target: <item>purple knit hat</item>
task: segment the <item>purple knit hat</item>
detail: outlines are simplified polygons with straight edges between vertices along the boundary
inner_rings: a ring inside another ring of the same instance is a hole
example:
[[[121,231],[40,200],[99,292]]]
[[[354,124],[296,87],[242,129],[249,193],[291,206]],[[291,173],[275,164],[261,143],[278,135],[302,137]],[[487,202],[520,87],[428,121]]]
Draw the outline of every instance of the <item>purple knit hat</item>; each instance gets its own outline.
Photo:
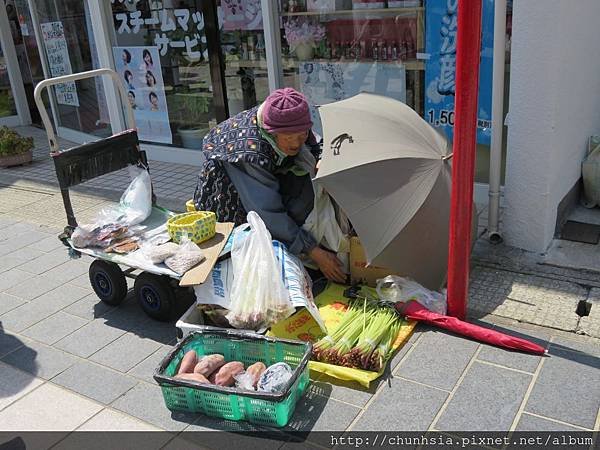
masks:
[[[290,133],[301,132],[309,130],[313,124],[311,120],[310,112],[308,103],[304,95],[292,88],[284,88],[273,91],[266,99],[261,109],[262,119],[262,125],[265,130],[270,133]]]

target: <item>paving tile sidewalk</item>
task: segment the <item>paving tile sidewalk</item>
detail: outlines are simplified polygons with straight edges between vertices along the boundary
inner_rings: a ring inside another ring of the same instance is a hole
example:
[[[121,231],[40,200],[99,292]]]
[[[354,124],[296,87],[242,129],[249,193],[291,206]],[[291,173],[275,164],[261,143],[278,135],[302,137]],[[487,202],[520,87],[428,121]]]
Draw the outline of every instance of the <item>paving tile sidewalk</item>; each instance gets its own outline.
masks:
[[[212,429],[229,431],[239,429],[239,425],[195,415],[172,414],[164,406],[159,388],[151,379],[152,370],[175,340],[174,324],[150,323],[131,298],[118,308],[108,308],[95,300],[89,287],[78,280],[85,269],[85,261],[70,280],[57,287],[45,278],[49,271],[59,272],[73,262],[59,256],[65,250],[48,247],[35,258],[12,261],[15,266],[5,270],[0,292],[0,430],[12,430],[41,428],[68,431],[101,427],[106,430],[165,430],[173,432],[166,440],[175,439],[181,431]],[[549,348],[550,357],[531,356],[497,349],[421,326],[392,362],[388,376],[370,389],[317,376],[308,393],[300,402],[291,424],[280,432],[277,446],[283,447],[291,431],[369,431],[433,430],[450,432],[458,430],[599,430],[600,397],[592,392],[600,383],[600,348],[598,340],[555,329],[522,324],[492,314],[481,318],[483,324],[536,340]],[[0,234],[15,256],[37,247],[37,242],[48,242],[56,231],[43,226],[14,221],[5,213],[0,218]],[[143,330],[154,325],[172,333],[166,342],[148,337]],[[46,264],[45,271],[27,271],[38,259]],[[32,290],[28,287],[39,282],[43,288]],[[22,239],[34,232],[35,239]],[[35,409],[41,403],[45,404],[40,412]],[[383,416],[382,411],[396,411]]]
[[[60,196],[49,182],[46,188],[33,188],[17,175],[9,185],[0,169],[0,223],[0,430],[57,430],[55,448],[83,448],[73,430],[164,430],[146,448],[195,448],[186,431],[212,430],[235,431],[261,431],[260,427],[211,419],[204,416],[168,412],[164,405],[159,388],[152,379],[152,371],[176,340],[174,323],[159,323],[148,319],[130,296],[119,308],[100,303],[86,281],[89,260],[68,260],[65,250],[55,238],[65,222]],[[527,274],[476,263],[472,274],[470,314],[483,325],[535,340],[548,348],[550,357],[542,357],[510,352],[473,342],[421,325],[391,363],[389,372],[369,389],[316,374],[308,392],[300,401],[290,425],[265,437],[262,447],[289,448],[293,431],[371,431],[436,430],[450,433],[457,430],[529,430],[600,431],[600,340],[576,334],[597,317],[591,314],[586,322],[572,309],[582,300],[596,301],[599,292],[584,284],[571,282],[550,273]],[[88,193],[73,195],[74,203],[90,214],[108,199]],[[239,436],[229,434],[200,444],[206,447],[219,448],[236,446]],[[303,448],[314,438],[309,434]],[[45,448],[39,442],[31,448]],[[516,314],[521,322],[510,319]]]

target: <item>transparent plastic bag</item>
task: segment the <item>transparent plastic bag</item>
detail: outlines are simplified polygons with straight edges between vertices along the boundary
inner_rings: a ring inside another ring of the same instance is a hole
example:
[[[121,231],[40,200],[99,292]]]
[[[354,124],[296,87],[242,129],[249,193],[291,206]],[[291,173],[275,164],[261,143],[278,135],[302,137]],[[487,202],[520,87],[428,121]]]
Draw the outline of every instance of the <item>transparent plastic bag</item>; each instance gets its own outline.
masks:
[[[135,168],[137,174],[121,197],[119,204],[101,209],[96,215],[91,223],[78,226],[71,235],[73,245],[77,248],[96,247],[106,248],[116,240],[131,236],[142,230],[138,227],[133,227],[147,219],[152,210],[152,189],[150,176],[146,170]]]
[[[253,379],[252,375],[244,371],[238,374],[234,375],[234,378],[236,382],[236,387],[242,389],[250,391],[255,391],[253,384]]]
[[[154,264],[159,264],[164,262],[168,258],[176,254],[179,250],[179,245],[173,242],[169,242],[162,244],[158,245],[153,242],[147,242],[141,246],[141,251],[144,257],[148,260]]]
[[[447,310],[447,302],[446,295],[438,292],[432,291],[422,286],[418,283],[410,279],[392,275],[390,275],[382,279],[378,280],[376,289],[379,296],[382,300],[395,303],[408,301],[414,299],[431,311],[440,314],[445,315]]]
[[[113,207],[105,208],[99,212],[96,222],[99,225],[110,223],[116,223],[126,226],[130,226],[138,224],[142,222],[150,215],[152,208],[152,188],[150,176],[147,170],[143,169],[136,169],[138,173],[121,196],[119,204]]]
[[[164,260],[165,265],[179,275],[183,275],[190,269],[203,261],[205,257],[201,249],[193,242],[186,239],[179,245],[179,248],[175,254],[169,257]]]
[[[275,255],[270,234],[262,220],[256,212],[250,211],[247,218],[252,231],[242,240],[235,239],[232,246],[233,282],[230,295],[230,311],[227,318],[231,325],[237,328],[251,329],[255,330],[269,326],[292,315],[295,310],[289,298],[289,294],[284,284],[281,266]]]

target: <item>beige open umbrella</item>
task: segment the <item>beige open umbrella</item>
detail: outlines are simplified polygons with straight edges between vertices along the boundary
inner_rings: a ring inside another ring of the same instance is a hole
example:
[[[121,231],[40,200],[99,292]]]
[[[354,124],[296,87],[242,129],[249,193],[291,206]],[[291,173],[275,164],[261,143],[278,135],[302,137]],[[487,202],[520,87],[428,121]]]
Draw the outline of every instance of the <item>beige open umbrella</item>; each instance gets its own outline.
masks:
[[[400,101],[370,93],[361,93],[348,99],[319,107],[324,133],[324,146],[322,159],[316,179],[335,200],[348,216],[363,245],[369,264],[387,267],[402,275],[410,277],[428,288],[438,290],[444,282],[447,271],[448,243],[448,230],[451,183],[451,168],[448,155],[449,147],[445,139],[414,111]]]

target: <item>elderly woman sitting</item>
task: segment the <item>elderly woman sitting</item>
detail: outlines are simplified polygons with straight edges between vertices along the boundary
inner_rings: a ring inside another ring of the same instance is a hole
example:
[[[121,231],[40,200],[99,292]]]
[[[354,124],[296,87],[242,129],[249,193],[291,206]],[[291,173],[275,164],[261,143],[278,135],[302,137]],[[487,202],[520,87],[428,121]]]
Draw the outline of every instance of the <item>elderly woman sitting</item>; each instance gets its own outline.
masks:
[[[327,278],[342,283],[346,278],[340,262],[334,254],[318,246],[314,237],[307,231],[301,228],[314,205],[314,196],[310,174],[315,168],[319,153],[319,147],[311,130],[312,124],[308,102],[302,94],[291,88],[273,91],[261,105],[242,112],[214,127],[205,137],[202,150],[206,159],[200,174],[194,200],[197,210],[215,211],[218,221],[229,221],[239,225],[245,222],[248,211],[256,211],[265,223],[273,238],[283,242],[292,254],[309,256]]]

